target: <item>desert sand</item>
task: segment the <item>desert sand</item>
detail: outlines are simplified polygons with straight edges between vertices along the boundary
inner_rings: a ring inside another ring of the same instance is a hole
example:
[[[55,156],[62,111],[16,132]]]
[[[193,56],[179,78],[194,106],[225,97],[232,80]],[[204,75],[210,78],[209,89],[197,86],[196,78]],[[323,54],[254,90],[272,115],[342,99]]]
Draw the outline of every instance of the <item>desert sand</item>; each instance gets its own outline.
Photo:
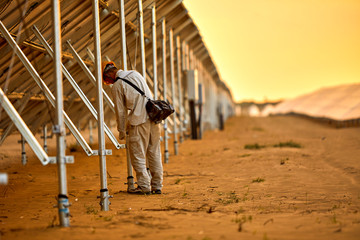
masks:
[[[111,200],[110,212],[100,211],[98,195],[100,186],[98,157],[87,157],[81,149],[75,152],[67,153],[75,156],[75,163],[67,165],[68,187],[71,218],[71,228],[60,228],[59,224],[55,198],[58,194],[57,165],[42,166],[30,150],[28,155],[29,161],[27,165],[21,165],[20,147],[17,143],[18,135],[11,136],[0,148],[0,172],[6,172],[9,176],[9,185],[0,185],[0,239],[182,239],[186,240],[247,239],[360,239],[360,128],[346,128],[338,129],[306,119],[290,116],[261,118],[233,117],[226,122],[224,131],[206,131],[202,140],[186,140],[179,146],[179,155],[175,156],[171,147],[169,163],[164,165],[164,186],[162,195],[136,196],[127,194],[125,154],[125,150],[114,150],[109,143],[107,147],[113,149],[113,155],[107,157],[108,182],[109,193],[114,196]],[[55,155],[54,146],[48,155]],[[172,138],[169,143],[172,147]]]

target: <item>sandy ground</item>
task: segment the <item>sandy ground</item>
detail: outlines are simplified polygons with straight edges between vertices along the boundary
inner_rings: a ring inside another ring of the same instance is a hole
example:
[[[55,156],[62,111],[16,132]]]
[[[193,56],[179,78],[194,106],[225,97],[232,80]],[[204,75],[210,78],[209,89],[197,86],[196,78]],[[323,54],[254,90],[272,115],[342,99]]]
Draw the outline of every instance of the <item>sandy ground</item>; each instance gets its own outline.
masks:
[[[9,184],[0,186],[0,239],[193,239],[209,240],[222,239],[360,239],[360,128],[335,129],[309,120],[293,117],[247,118],[242,117],[228,119],[224,131],[207,131],[201,141],[187,140],[180,145],[178,157],[171,155],[170,162],[164,166],[164,195],[134,196],[126,193],[126,170],[124,150],[113,151],[113,155],[107,158],[109,193],[113,195],[109,212],[100,211],[98,196],[100,187],[98,157],[86,157],[82,150],[72,153],[75,157],[75,164],[67,165],[69,198],[71,203],[71,228],[58,228],[57,209],[52,207],[56,204],[55,197],[58,193],[57,172],[56,165],[42,166],[33,154],[29,154],[29,163],[25,166],[21,166],[19,144],[12,144],[8,139],[0,149],[0,172],[7,172],[9,176]],[[301,148],[289,147],[275,147],[273,145],[290,141],[301,144]],[[245,149],[246,144],[257,144],[265,148],[257,149]]]

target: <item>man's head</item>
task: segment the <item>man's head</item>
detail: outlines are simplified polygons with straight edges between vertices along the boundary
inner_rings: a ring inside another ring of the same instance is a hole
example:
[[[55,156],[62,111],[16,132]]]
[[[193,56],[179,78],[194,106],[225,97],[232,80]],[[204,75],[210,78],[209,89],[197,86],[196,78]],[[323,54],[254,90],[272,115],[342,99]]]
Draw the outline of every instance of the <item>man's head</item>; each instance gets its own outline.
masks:
[[[116,78],[116,74],[118,70],[115,65],[115,63],[111,61],[111,62],[106,61],[102,63],[102,67],[103,75],[102,73],[103,78],[103,82],[107,85],[113,84],[114,83]]]

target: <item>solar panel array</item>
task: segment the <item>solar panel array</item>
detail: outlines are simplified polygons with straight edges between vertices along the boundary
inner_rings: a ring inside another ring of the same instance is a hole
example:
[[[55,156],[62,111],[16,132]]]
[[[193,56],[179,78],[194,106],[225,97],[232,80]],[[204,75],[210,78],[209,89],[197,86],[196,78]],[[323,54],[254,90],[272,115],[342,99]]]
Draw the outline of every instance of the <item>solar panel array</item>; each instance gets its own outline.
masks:
[[[182,2],[178,0],[143,0],[143,15],[147,79],[152,90],[153,80],[151,14],[150,7],[155,3],[157,26],[157,67],[159,92],[163,99],[162,85],[161,30],[160,21],[165,18],[166,24],[166,33],[171,27],[175,37],[179,35],[181,42],[181,71],[192,69],[199,69],[199,82],[204,85],[204,94],[205,98],[203,116],[204,126],[211,128],[217,127],[216,117],[218,105],[222,105],[227,118],[233,113],[233,105],[231,93],[222,80],[218,70],[203,40],[199,30]],[[39,0],[29,0],[17,1],[7,0],[0,2],[0,19],[51,92],[55,95],[55,84],[52,59],[34,32],[34,25],[49,45],[53,46],[51,1]],[[2,34],[0,40],[0,86],[12,103],[32,132],[36,133],[45,125],[54,125],[54,109],[47,99],[43,89],[38,86],[31,75],[9,45]],[[94,72],[93,54],[94,48],[93,19],[91,1],[71,0],[62,0],[61,5],[61,29],[63,57],[62,62],[72,77],[91,103],[95,106],[96,92],[96,87],[74,58],[74,54],[69,50],[68,40],[93,74]],[[120,66],[122,53],[119,17],[119,1],[115,0],[100,1],[101,52],[103,60],[110,59]],[[129,69],[135,69],[141,72],[141,65],[139,39],[139,18],[137,0],[125,0],[125,4],[127,63]],[[83,128],[87,126],[92,117],[90,112],[68,80],[63,77],[64,109],[74,124]],[[0,130],[3,139],[16,129],[7,115],[2,109],[0,119]],[[109,106],[105,104],[105,122],[111,122],[115,117]],[[186,101],[186,88],[184,79],[182,79],[182,91]],[[178,92],[176,91],[176,99],[173,104],[179,109]],[[111,98],[110,87],[104,85],[104,90]],[[170,87],[170,71],[167,70],[167,83]],[[167,91],[168,99],[172,104],[171,91]],[[186,110],[187,106],[185,100],[182,108]],[[166,62],[170,61],[168,49]]]

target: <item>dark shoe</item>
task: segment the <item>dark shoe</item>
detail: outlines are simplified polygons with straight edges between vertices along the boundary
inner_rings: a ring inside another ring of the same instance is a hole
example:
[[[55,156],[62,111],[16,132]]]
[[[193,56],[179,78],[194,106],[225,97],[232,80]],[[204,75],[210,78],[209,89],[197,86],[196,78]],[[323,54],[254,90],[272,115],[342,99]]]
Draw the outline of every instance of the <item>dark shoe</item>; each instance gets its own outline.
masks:
[[[137,188],[133,189],[129,189],[126,191],[130,194],[143,195],[149,195],[152,193],[149,191],[147,192],[142,190],[139,186]]]
[[[154,194],[162,194],[161,190],[157,189],[158,190],[152,190],[151,193]]]

